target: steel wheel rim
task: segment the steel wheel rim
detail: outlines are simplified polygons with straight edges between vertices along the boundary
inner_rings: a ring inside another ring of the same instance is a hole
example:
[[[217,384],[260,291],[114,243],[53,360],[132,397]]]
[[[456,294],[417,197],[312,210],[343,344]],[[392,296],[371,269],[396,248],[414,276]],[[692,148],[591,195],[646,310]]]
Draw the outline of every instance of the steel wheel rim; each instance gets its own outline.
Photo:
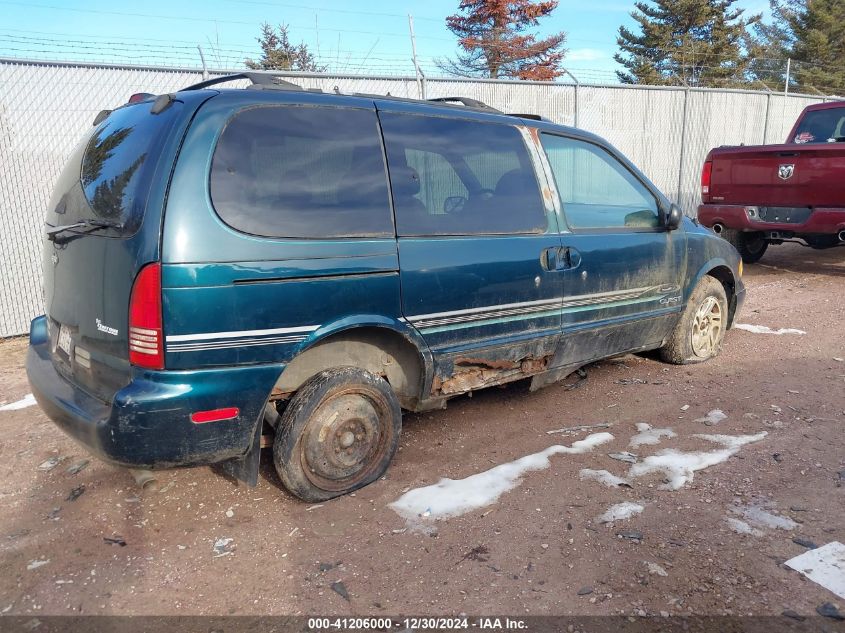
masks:
[[[723,321],[722,307],[716,297],[708,296],[700,305],[696,311],[693,323],[691,340],[694,353],[700,357],[708,357],[716,354],[721,337]]]
[[[390,418],[389,404],[376,392],[354,386],[329,396],[322,401],[303,430],[298,443],[299,458],[304,474],[311,483],[324,490],[336,492],[349,489],[369,479],[377,468],[389,447],[391,432],[382,422]]]

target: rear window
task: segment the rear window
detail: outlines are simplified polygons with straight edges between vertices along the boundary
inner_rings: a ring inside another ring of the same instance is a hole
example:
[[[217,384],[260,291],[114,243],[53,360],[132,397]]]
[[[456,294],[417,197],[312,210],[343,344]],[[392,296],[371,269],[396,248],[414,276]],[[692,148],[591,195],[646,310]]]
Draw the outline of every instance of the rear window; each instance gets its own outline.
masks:
[[[215,149],[210,178],[210,191],[214,208],[222,220],[235,229],[259,236],[297,238],[384,237],[394,235],[385,167],[375,111],[370,110],[313,106],[262,106],[240,111],[226,126]]]
[[[810,111],[805,114],[798,126],[793,142],[801,144],[808,143],[817,143],[840,142],[845,141],[845,108],[833,108],[829,109]]]
[[[167,133],[181,104],[176,102],[159,114],[150,114],[151,103],[144,103],[125,107],[114,111],[94,133],[84,150],[81,162],[81,187],[87,204],[74,206],[74,214],[66,220],[85,219],[104,219],[113,220],[122,224],[121,234],[134,234],[142,221],[156,161]]]

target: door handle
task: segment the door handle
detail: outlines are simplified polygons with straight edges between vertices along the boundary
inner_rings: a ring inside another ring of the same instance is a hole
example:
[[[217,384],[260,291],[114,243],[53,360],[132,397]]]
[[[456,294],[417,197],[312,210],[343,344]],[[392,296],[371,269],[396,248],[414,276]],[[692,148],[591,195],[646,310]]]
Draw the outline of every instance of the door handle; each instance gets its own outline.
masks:
[[[543,250],[540,257],[541,267],[546,271],[561,271],[578,268],[581,262],[581,255],[577,250],[571,247],[551,247]]]
[[[561,248],[563,253],[560,259],[566,264],[564,268],[569,270],[578,268],[581,263],[581,255],[579,251],[572,247],[565,247],[567,246]]]
[[[550,247],[542,250],[540,256],[540,263],[543,270],[548,271],[557,270],[559,254],[559,247]]]

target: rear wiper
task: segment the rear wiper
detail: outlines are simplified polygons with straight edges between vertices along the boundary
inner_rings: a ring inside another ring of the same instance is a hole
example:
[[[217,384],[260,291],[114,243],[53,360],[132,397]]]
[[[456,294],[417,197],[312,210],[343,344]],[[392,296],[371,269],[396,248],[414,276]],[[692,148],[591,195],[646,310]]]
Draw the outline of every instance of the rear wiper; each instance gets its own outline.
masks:
[[[86,219],[72,224],[53,227],[47,230],[46,236],[49,241],[56,242],[61,239],[60,234],[69,231],[80,229],[84,229],[78,233],[85,234],[106,228],[123,229],[123,224],[112,220],[98,219]]]

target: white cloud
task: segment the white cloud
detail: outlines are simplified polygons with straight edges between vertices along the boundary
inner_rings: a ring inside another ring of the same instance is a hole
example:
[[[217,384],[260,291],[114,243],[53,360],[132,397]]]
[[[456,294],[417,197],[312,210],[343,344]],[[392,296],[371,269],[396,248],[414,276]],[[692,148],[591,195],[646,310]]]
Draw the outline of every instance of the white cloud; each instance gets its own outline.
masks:
[[[571,50],[566,54],[566,62],[577,61],[591,61],[605,59],[610,56],[604,51],[593,48],[580,48]]]

